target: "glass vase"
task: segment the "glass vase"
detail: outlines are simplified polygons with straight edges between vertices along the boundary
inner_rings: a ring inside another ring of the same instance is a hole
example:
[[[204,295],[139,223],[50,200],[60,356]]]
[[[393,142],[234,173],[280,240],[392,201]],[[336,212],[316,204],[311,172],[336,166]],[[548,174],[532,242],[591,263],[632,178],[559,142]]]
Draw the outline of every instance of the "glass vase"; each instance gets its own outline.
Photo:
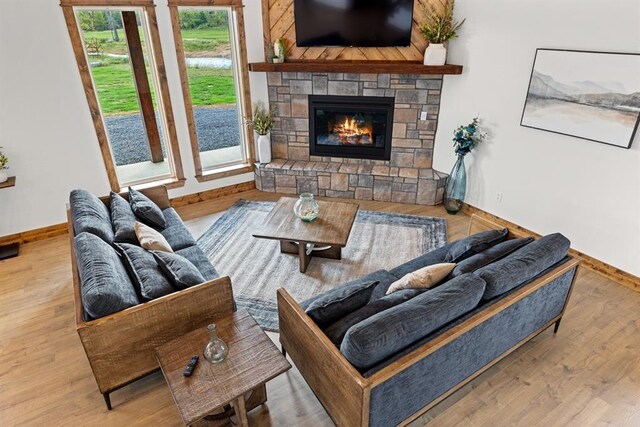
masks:
[[[319,206],[318,202],[314,199],[313,194],[309,193],[302,193],[299,197],[294,206],[294,214],[299,218],[304,221],[310,222],[317,218],[319,211]]]
[[[210,334],[210,339],[206,346],[204,350],[204,355],[205,359],[211,363],[219,363],[225,360],[228,354],[228,347],[226,343],[221,339],[217,335],[217,328],[215,324],[210,324],[207,328]]]
[[[450,175],[447,180],[444,196],[444,203],[446,211],[450,214],[457,214],[462,208],[466,193],[466,172],[463,155],[458,155],[457,161],[454,165]]]

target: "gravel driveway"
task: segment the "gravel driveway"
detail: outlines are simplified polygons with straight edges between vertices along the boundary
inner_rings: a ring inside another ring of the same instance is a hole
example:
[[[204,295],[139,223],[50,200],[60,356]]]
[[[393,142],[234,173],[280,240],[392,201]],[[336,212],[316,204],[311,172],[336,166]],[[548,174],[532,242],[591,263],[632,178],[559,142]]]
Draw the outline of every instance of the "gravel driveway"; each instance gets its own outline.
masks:
[[[119,166],[151,160],[145,131],[141,116],[138,112],[133,114],[124,114],[105,117],[105,122],[116,164]],[[222,107],[194,107],[194,113],[196,124],[196,131],[198,136],[200,151],[205,151],[241,145],[240,139],[237,112],[235,106],[226,106]],[[161,141],[165,152],[163,137],[161,132]]]

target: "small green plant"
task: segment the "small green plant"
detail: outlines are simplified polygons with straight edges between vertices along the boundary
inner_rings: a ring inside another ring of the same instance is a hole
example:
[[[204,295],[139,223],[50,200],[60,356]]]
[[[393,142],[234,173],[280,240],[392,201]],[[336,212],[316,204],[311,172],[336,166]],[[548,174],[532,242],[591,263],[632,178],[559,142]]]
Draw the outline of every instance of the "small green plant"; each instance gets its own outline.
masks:
[[[421,26],[421,31],[424,36],[430,43],[437,44],[442,44],[452,39],[457,37],[457,32],[464,23],[466,19],[459,21],[453,21],[455,0],[439,0],[441,8],[434,7],[432,3],[423,4],[423,9],[426,16],[426,22]]]
[[[4,147],[0,147],[0,170],[4,170],[9,169],[8,162],[9,164],[9,160],[8,157],[3,154],[1,150]]]
[[[274,116],[274,108],[268,111],[265,106],[261,101],[253,105],[253,119],[245,118],[247,125],[254,129],[259,135],[267,135],[273,128],[275,124]]]

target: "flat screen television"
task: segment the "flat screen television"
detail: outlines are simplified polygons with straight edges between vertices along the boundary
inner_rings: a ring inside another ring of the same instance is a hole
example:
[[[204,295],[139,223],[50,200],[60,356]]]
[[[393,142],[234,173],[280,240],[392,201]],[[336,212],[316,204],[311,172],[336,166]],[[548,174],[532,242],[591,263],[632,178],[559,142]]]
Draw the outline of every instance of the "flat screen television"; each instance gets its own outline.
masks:
[[[410,46],[414,0],[294,0],[294,8],[296,39],[297,46],[304,47],[327,47],[334,46],[373,47]]]

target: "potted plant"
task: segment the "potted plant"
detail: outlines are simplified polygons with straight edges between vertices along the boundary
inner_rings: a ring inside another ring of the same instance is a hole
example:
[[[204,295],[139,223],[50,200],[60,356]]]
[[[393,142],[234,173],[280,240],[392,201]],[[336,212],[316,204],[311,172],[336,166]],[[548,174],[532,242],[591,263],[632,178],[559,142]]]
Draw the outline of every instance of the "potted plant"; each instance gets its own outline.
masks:
[[[457,156],[457,160],[446,183],[445,189],[444,200],[445,208],[449,214],[455,214],[461,210],[466,194],[466,171],[464,161],[464,157],[473,150],[474,147],[486,137],[486,133],[479,129],[479,118],[475,117],[470,124],[459,126],[454,132],[454,149]]]
[[[271,162],[271,148],[269,132],[274,128],[275,121],[273,116],[274,112],[272,108],[269,112],[261,101],[253,105],[253,118],[245,118],[247,125],[253,129],[258,135],[257,145],[258,159],[260,163],[267,163]]]
[[[433,7],[433,1],[422,6],[426,16],[426,20],[420,30],[429,43],[424,56],[424,65],[444,65],[446,61],[447,50],[445,44],[450,40],[457,37],[457,32],[466,20],[458,21],[453,20],[455,0],[439,0],[440,7]]]
[[[8,164],[9,160],[7,156],[6,156],[0,151],[0,183],[5,183],[8,179],[8,173],[6,172],[9,168]],[[0,150],[3,148],[4,147],[0,147]]]
[[[285,62],[286,56],[286,45],[284,39],[278,38],[273,45],[273,63],[281,63]]]

